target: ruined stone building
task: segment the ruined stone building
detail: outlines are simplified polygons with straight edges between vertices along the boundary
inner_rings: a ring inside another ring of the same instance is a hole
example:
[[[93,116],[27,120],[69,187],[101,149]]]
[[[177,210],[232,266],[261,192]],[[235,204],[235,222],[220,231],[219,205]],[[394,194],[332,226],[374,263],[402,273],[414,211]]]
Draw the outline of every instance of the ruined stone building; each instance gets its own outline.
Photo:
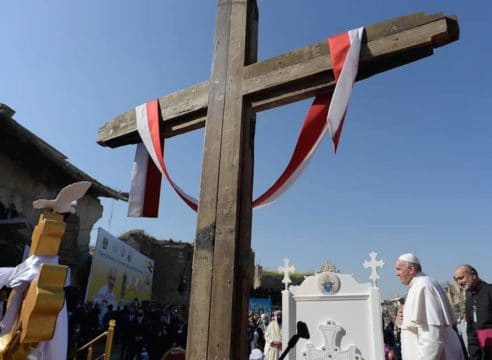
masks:
[[[66,216],[67,227],[60,249],[60,262],[71,267],[72,283],[77,286],[84,282],[87,275],[88,246],[90,239],[90,233],[95,222],[102,217],[103,209],[99,197],[105,197],[126,201],[127,195],[105,186],[84,172],[68,162],[64,155],[22,126],[12,118],[14,111],[0,102],[0,266],[16,266],[22,259],[25,245],[29,245],[32,231],[38,220],[41,211],[33,209],[32,202],[39,198],[54,198],[62,188],[71,183],[79,181],[91,181],[92,185],[87,194],[78,202],[76,214]]]
[[[178,242],[171,240],[158,240],[150,236],[145,234],[143,230],[132,230],[120,236],[120,239],[144,255],[154,260],[154,274],[152,286],[152,300],[160,304],[181,305],[188,306],[190,291],[193,254],[193,244],[182,242]]]

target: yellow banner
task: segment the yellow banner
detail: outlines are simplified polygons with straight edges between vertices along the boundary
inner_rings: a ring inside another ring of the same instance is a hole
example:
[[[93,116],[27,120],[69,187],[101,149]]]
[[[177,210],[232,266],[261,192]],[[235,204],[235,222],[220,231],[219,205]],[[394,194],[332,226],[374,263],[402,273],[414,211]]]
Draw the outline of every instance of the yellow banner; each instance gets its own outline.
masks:
[[[119,305],[123,305],[130,302],[134,299],[138,299],[140,301],[151,300],[152,285],[154,262],[150,259],[101,228],[99,228],[95,251],[92,257],[92,263],[85,300],[95,302],[102,304],[113,305],[114,310]]]

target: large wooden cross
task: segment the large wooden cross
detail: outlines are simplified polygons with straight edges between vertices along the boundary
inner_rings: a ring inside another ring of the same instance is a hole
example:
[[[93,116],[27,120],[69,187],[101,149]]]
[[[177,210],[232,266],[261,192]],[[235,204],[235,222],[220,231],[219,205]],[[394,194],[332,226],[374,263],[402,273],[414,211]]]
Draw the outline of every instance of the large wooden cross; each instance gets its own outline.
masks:
[[[256,112],[332,91],[335,83],[326,40],[264,61],[257,62],[257,45],[258,13],[256,0],[218,0],[218,6],[212,71],[210,80],[159,99],[162,117],[161,129],[163,137],[169,137],[206,126],[201,184],[192,277],[187,350],[187,359],[245,359],[247,351],[247,316],[251,255],[250,243],[251,231],[253,169],[253,146]],[[361,49],[358,80],[431,55],[434,49],[458,39],[459,31],[456,19],[442,14],[429,15],[418,13],[366,27]],[[100,128],[97,142],[104,146],[114,147],[141,142],[136,130],[135,111],[131,110]]]

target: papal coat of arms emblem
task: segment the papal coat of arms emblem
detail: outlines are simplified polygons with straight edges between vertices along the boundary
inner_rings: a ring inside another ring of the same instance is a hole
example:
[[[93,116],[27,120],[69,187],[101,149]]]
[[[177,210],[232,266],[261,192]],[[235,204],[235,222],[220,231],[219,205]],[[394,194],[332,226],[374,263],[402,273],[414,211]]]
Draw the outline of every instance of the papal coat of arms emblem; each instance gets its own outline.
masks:
[[[321,274],[318,280],[318,286],[321,292],[325,294],[334,294],[338,292],[340,287],[340,282],[339,278],[335,273],[329,272],[324,272],[326,273]]]

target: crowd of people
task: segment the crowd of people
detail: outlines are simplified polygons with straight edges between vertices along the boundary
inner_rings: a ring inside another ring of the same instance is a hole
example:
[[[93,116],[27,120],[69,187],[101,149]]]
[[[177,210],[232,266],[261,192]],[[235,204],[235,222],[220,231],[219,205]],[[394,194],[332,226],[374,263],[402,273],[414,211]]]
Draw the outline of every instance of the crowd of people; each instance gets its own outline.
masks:
[[[466,290],[466,300],[465,313],[459,324],[446,294],[438,282],[424,273],[419,258],[412,253],[400,255],[396,262],[396,274],[402,283],[409,288],[405,301],[398,311],[395,322],[391,321],[384,325],[385,360],[392,360],[492,360],[492,286],[481,280],[476,269],[469,265],[459,265],[454,273],[454,281]],[[110,319],[114,319],[118,322],[115,341],[121,345],[120,359],[160,359],[166,350],[176,346],[185,348],[187,332],[185,311],[181,308],[150,306],[141,306],[137,300],[122,308],[114,309],[110,302],[104,301],[100,304],[87,303],[79,305],[71,315],[71,342],[73,346],[80,345],[92,338],[106,328]],[[248,320],[248,351],[250,360],[277,360],[283,350],[281,333],[282,315],[279,310],[270,315],[265,313],[260,314],[250,313]],[[458,331],[457,325],[462,325],[466,321],[466,333]]]
[[[119,350],[119,360],[160,360],[165,352],[172,348],[186,348],[187,332],[187,325],[186,310],[179,306],[171,306],[161,307],[157,305],[141,304],[135,299],[133,302],[123,307],[114,309],[112,304],[105,302],[101,304],[90,302],[80,303],[74,310],[69,312],[69,347],[72,352],[86,343],[107,329],[111,319],[116,320],[117,324],[115,329],[114,348]],[[277,360],[282,350],[282,339],[281,334],[282,314],[278,309],[271,314],[263,313],[258,315],[250,311],[248,322],[248,344],[249,360]],[[86,354],[81,354],[82,359]]]
[[[117,325],[115,329],[114,344],[114,349],[119,349],[119,360],[160,360],[165,352],[172,348],[179,347],[186,348],[187,326],[186,310],[181,306],[167,306],[163,307],[155,304],[140,304],[137,299],[129,304],[115,309],[112,305],[105,302],[101,304],[89,302],[79,304],[74,310],[69,312],[69,346],[72,352],[107,329],[110,319],[116,320]]]
[[[492,285],[482,280],[474,267],[466,264],[457,267],[453,276],[456,283],[466,291],[465,311],[458,320],[446,294],[439,283],[424,273],[420,258],[410,253],[399,256],[396,262],[396,275],[404,285],[408,286],[408,292],[404,303],[399,309],[396,317],[384,325],[385,360],[492,360]],[[160,360],[166,351],[176,347],[185,348],[187,337],[187,320],[186,309],[182,306],[161,306],[148,302],[142,304],[136,299],[124,306],[115,307],[112,302],[105,298],[100,302],[85,302],[69,309],[69,347],[72,352],[107,329],[110,320],[114,319],[117,323],[114,340],[115,347],[119,352],[119,358],[123,360]],[[271,315],[264,312],[260,314],[250,313],[248,319],[248,351],[250,360],[277,360],[284,349],[281,333],[282,319],[281,311],[274,311]],[[2,294],[3,305],[8,295]]]

